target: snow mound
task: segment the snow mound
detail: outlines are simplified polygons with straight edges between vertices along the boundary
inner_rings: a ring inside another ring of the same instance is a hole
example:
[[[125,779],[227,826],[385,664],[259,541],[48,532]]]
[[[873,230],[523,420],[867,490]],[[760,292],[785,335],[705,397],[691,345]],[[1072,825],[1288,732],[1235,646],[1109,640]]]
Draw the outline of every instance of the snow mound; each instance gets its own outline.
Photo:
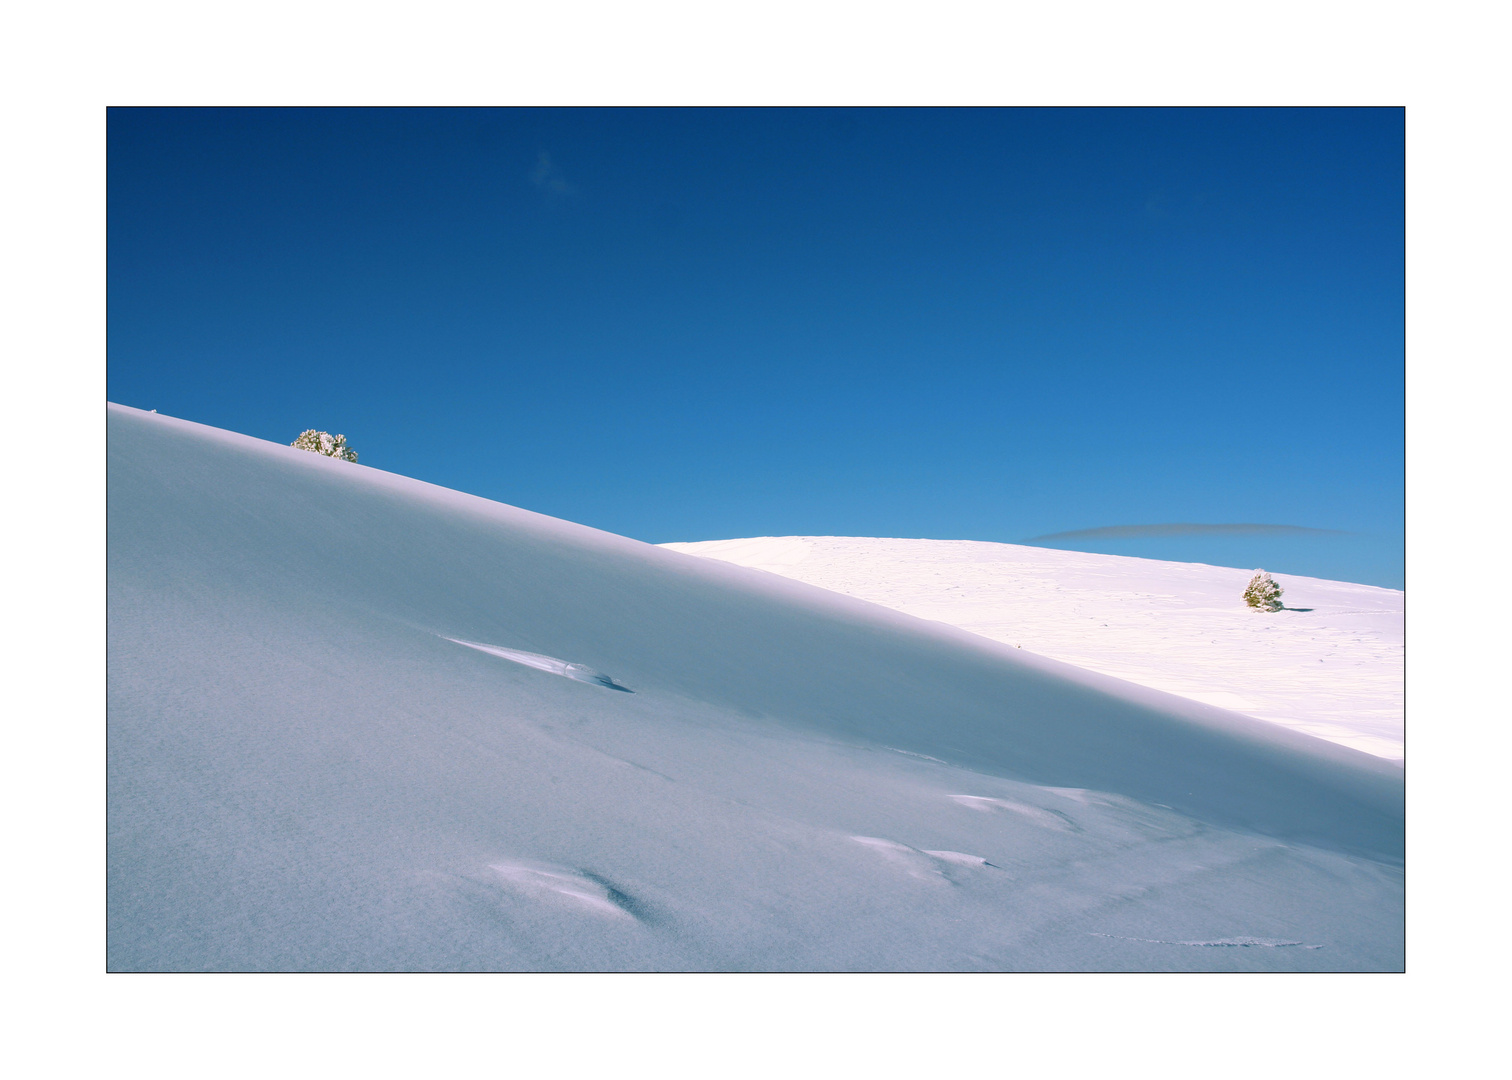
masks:
[[[660,548],[350,463],[114,405],[108,411],[107,966],[112,970],[1399,970],[1402,965],[1402,769],[1382,758],[780,576]],[[1327,947],[1179,948],[1148,942],[1236,942],[1253,939]]]
[[[663,545],[669,549],[758,569],[869,601],[1075,665],[1284,726],[1391,760],[1403,760],[1404,594],[1398,590],[1283,574],[1287,605],[1277,612],[1249,609],[1240,598],[1252,570],[974,541],[837,537],[766,537]]]

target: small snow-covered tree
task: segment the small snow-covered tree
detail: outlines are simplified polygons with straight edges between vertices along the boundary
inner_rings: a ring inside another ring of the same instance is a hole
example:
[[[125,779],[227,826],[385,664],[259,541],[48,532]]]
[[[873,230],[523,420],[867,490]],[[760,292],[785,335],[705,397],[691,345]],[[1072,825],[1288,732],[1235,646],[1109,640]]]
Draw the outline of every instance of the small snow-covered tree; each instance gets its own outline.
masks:
[[[1281,598],[1283,591],[1280,585],[1263,570],[1258,570],[1250,581],[1243,595],[1245,602],[1252,608],[1265,611],[1279,611],[1283,609]]]
[[[340,434],[333,436],[327,432],[310,429],[301,433],[290,446],[355,463],[358,459],[357,453],[347,445],[346,437]]]

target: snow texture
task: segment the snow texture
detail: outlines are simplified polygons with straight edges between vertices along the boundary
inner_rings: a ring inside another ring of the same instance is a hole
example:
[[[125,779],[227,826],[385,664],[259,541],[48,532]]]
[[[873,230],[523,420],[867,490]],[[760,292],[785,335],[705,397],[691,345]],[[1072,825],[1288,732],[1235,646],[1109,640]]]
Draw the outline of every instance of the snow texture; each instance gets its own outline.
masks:
[[[984,542],[832,537],[770,537],[662,545],[670,549],[757,568],[947,624],[1045,656],[1268,721],[1396,761],[1403,761],[1404,597],[1402,591],[1284,574],[1287,606],[1275,612],[1254,610],[1242,598],[1251,570]]]
[[[613,679],[584,665],[572,663],[548,656],[491,645],[452,638],[446,640],[529,667],[582,682],[590,683],[625,692],[633,692],[626,687],[618,685]]]
[[[938,623],[755,570],[681,554],[372,469],[158,415],[109,407],[108,960],[118,970],[1400,970],[1402,955],[1402,772],[1398,764],[1278,726],[1059,662]]]

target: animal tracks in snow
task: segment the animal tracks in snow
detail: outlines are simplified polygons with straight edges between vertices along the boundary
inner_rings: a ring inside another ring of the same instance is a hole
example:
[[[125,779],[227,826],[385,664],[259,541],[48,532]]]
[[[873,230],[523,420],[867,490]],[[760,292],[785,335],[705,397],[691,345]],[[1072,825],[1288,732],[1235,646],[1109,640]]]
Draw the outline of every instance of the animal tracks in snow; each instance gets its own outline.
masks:
[[[609,676],[583,665],[569,662],[550,656],[465,640],[447,637],[445,640],[519,664],[581,682],[602,686],[613,690],[630,693],[635,691],[617,683]]]

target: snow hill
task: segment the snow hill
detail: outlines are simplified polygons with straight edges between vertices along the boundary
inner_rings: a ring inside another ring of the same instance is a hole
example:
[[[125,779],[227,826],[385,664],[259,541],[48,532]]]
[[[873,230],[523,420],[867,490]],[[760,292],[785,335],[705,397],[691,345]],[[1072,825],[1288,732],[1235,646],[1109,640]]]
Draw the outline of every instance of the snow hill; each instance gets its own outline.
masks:
[[[1398,590],[1291,575],[1274,575],[1285,589],[1283,612],[1255,612],[1239,599],[1252,570],[970,541],[825,537],[769,537],[663,545],[667,548],[757,568],[950,625],[1075,665],[1246,714],[1397,761],[1403,760],[1404,594]]]
[[[108,422],[108,966],[113,970],[1178,970],[1399,970],[1402,965],[1402,771],[1395,763],[1251,718],[1055,661],[957,629],[759,571],[689,556],[361,466],[154,414],[111,405]]]

